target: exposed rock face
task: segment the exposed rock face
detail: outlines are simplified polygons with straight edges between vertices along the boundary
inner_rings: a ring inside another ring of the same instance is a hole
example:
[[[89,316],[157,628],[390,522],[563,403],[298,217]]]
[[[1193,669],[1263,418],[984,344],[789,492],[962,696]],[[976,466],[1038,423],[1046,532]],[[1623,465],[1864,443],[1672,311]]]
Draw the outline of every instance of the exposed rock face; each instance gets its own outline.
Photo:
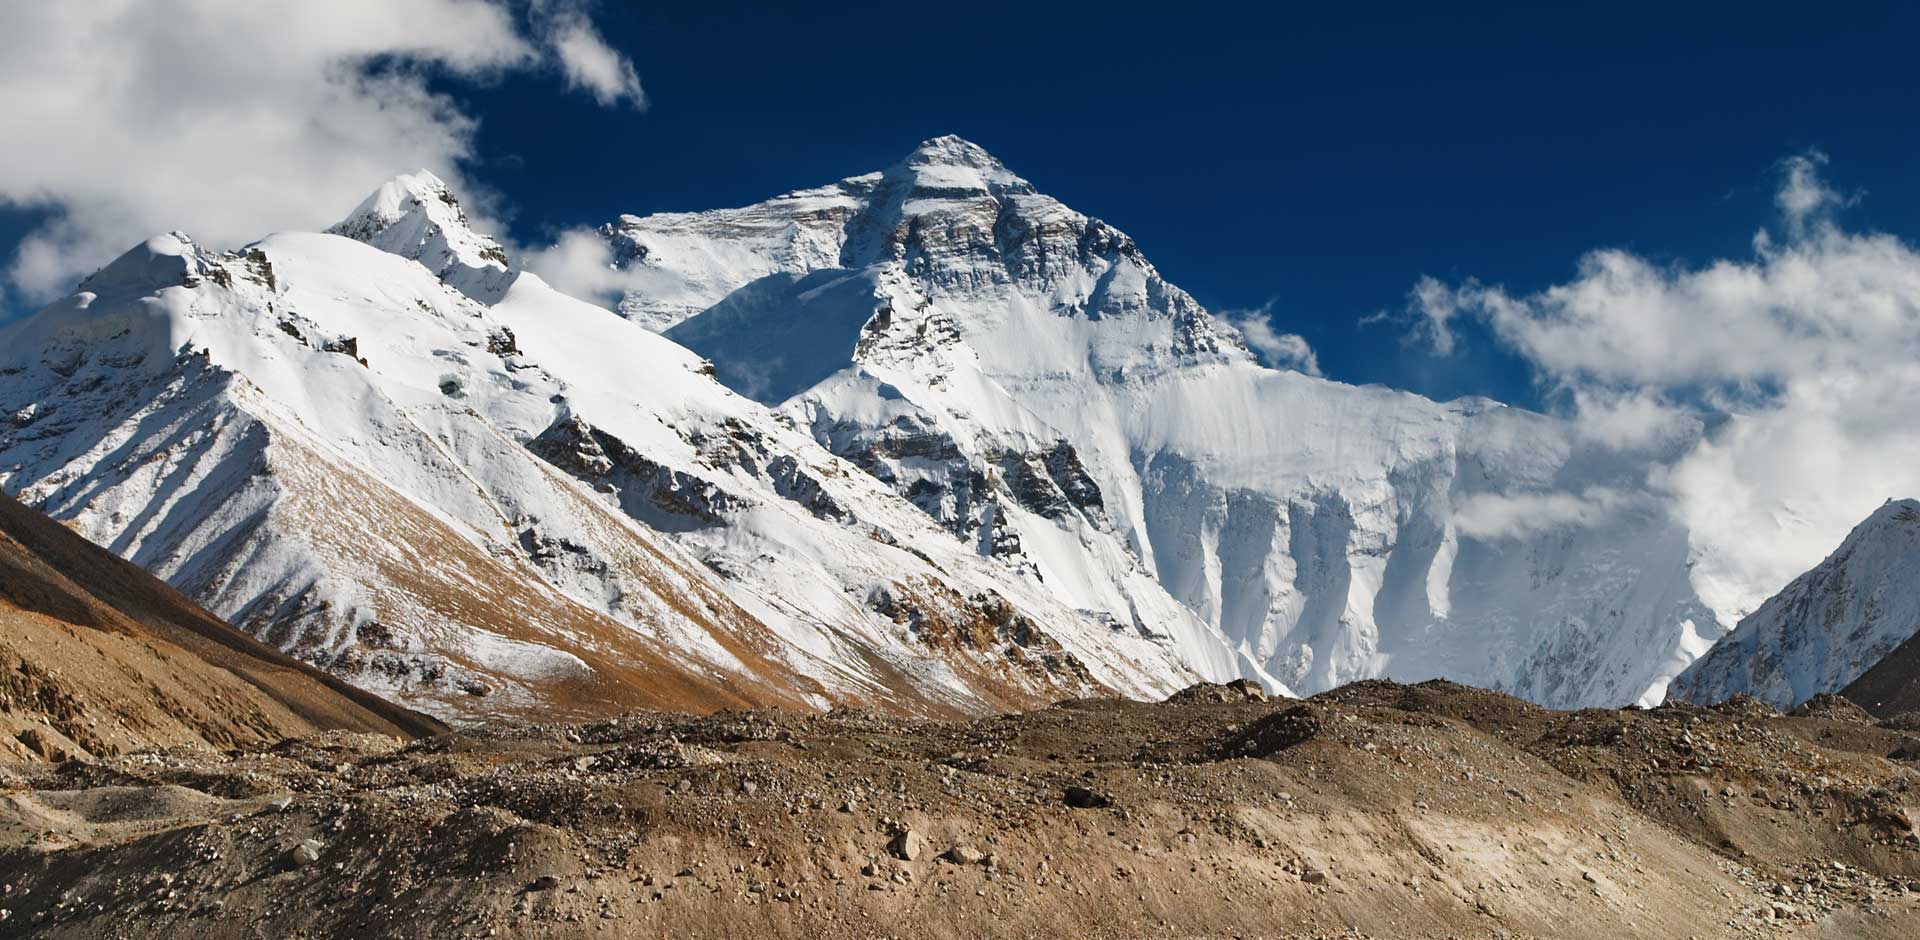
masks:
[[[1751,694],[1778,708],[1789,708],[1820,693],[1838,692],[1920,631],[1920,585],[1913,574],[1920,565],[1920,500],[1891,500],[1856,527],[1828,558],[1768,600],[1674,682],[1673,694],[1691,701],[1717,701],[1737,693]],[[1890,697],[1891,692],[1869,696],[1877,700]]]
[[[720,525],[723,513],[743,506],[742,502],[708,481],[649,460],[613,436],[594,428],[576,415],[564,414],[526,445],[534,453],[601,490],[618,494],[623,510],[659,529],[671,531],[694,526]]]

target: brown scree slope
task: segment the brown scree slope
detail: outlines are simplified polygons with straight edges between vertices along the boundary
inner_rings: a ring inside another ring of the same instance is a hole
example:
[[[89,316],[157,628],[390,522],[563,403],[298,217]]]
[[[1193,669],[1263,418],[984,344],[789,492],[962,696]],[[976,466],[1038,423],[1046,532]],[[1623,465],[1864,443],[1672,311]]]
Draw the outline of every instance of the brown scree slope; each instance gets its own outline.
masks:
[[[327,729],[416,737],[444,730],[437,721],[345,684],[242,634],[135,565],[112,554],[0,492],[0,756],[51,759],[106,756],[141,747],[187,745],[220,748],[255,746]]]

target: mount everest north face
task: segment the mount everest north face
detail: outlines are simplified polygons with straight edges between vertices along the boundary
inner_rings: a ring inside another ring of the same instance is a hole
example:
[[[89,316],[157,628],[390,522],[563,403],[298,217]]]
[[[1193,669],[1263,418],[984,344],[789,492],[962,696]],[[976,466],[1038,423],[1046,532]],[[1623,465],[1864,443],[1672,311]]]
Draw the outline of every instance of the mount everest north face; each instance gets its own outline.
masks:
[[[1554,418],[1479,399],[1445,402],[1264,367],[1235,330],[1165,279],[1125,233],[1052,200],[973,143],[949,136],[925,142],[893,167],[733,210],[617,217],[599,235],[632,287],[612,311],[558,292],[470,225],[455,193],[427,172],[395,177],[327,233],[277,233],[237,252],[213,251],[178,233],[152,237],[37,314],[0,329],[0,470],[7,491],[147,569],[254,635],[361,684],[442,716],[599,713],[639,705],[867,705],[923,714],[969,713],[1091,693],[1157,697],[1197,681],[1245,678],[1304,695],[1363,678],[1450,678],[1562,707],[1653,701],[1738,618],[1704,604],[1691,581],[1689,533],[1657,503],[1621,499],[1590,519],[1543,525],[1485,526],[1491,502],[1558,492],[1632,492],[1645,472]]]

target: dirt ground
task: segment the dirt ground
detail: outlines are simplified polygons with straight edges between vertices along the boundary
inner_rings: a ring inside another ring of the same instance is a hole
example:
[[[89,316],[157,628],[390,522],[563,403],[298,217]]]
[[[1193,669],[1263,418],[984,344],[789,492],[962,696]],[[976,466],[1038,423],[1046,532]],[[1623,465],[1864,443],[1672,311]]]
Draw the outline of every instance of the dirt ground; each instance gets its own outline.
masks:
[[[1226,686],[1199,687],[1159,704],[1088,699],[967,722],[917,722],[848,709],[815,716],[779,712],[645,713],[584,725],[494,727],[412,741],[336,732],[251,751],[152,750],[95,761],[0,766],[0,935],[47,937],[908,937],[1187,938],[1210,937],[1912,937],[1920,934],[1920,837],[1914,829],[1920,766],[1920,734],[1835,707],[1786,718],[1755,702],[1565,713],[1453,684],[1365,682],[1299,703]]]

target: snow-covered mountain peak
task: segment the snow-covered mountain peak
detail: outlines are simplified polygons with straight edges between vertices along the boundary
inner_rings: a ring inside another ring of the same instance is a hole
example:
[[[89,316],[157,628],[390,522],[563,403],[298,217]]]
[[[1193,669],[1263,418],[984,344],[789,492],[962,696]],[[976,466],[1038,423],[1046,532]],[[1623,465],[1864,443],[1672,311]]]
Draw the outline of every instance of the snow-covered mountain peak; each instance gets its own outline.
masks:
[[[1891,528],[1920,530],[1920,500],[1909,498],[1904,499],[1890,499],[1872,514],[1850,535],[1850,539],[1885,528]]]
[[[460,202],[447,183],[425,169],[401,174],[382,184],[345,218],[327,232],[361,241],[387,252],[417,261],[455,288],[484,300],[495,299],[511,279],[509,256],[494,238],[474,231]]]
[[[938,164],[969,167],[984,170],[1005,170],[1004,165],[995,157],[978,145],[959,136],[950,134],[936,137],[920,142],[904,162],[908,165],[933,165]]]
[[[880,174],[881,180],[908,182],[908,197],[931,198],[949,197],[971,198],[1033,192],[1032,185],[1013,173],[998,159],[979,146],[953,134],[923,141],[902,161]],[[842,185],[856,190],[870,177],[856,177]]]
[[[78,289],[81,293],[101,296],[144,293],[184,283],[203,268],[199,247],[184,233],[172,232],[153,237],[129,250],[82,282]]]
[[[628,292],[620,312],[650,329],[664,331],[761,279],[822,271],[898,271],[906,288],[856,316],[863,321],[889,307],[903,315],[877,318],[946,336],[948,324],[975,325],[968,338],[1016,335],[1001,329],[1014,311],[1031,311],[1044,320],[1040,329],[1072,333],[1044,338],[1067,343],[1060,356],[1111,371],[1140,366],[1251,359],[1235,331],[1215,322],[1193,298],[1164,279],[1129,236],[1040,192],[984,149],[959,137],[928,139],[889,168],[736,209],[623,217],[603,228],[618,265],[642,275],[647,288]],[[771,284],[756,284],[753,290],[764,298]]]
[[[1739,623],[1735,630],[1673,681],[1673,696],[1700,702],[1718,701],[1737,693],[1749,693],[1779,707],[1789,707],[1817,693],[1838,691],[1911,636],[1920,625],[1920,591],[1913,588],[1913,571],[1920,562],[1920,500],[1889,500],[1854,528],[1830,557],[1789,584]]]
[[[934,137],[885,169],[732,210],[622,217],[603,229],[618,263],[645,285],[622,298],[621,313],[712,360],[723,384],[787,414],[833,452],[889,485],[979,552],[1022,568],[1057,595],[1152,632],[1168,595],[1201,617],[1262,671],[1303,692],[1377,674],[1410,680],[1445,675],[1564,705],[1658,700],[1667,681],[1725,629],[1696,598],[1686,572],[1687,533],[1662,515],[1626,505],[1581,527],[1551,525],[1511,539],[1503,526],[1456,526],[1462,513],[1480,520],[1557,488],[1629,488],[1552,419],[1473,400],[1442,404],[1380,388],[1358,388],[1262,367],[1237,333],[1162,275],[1130,236],[1041,192],[985,150],[959,137]]]

